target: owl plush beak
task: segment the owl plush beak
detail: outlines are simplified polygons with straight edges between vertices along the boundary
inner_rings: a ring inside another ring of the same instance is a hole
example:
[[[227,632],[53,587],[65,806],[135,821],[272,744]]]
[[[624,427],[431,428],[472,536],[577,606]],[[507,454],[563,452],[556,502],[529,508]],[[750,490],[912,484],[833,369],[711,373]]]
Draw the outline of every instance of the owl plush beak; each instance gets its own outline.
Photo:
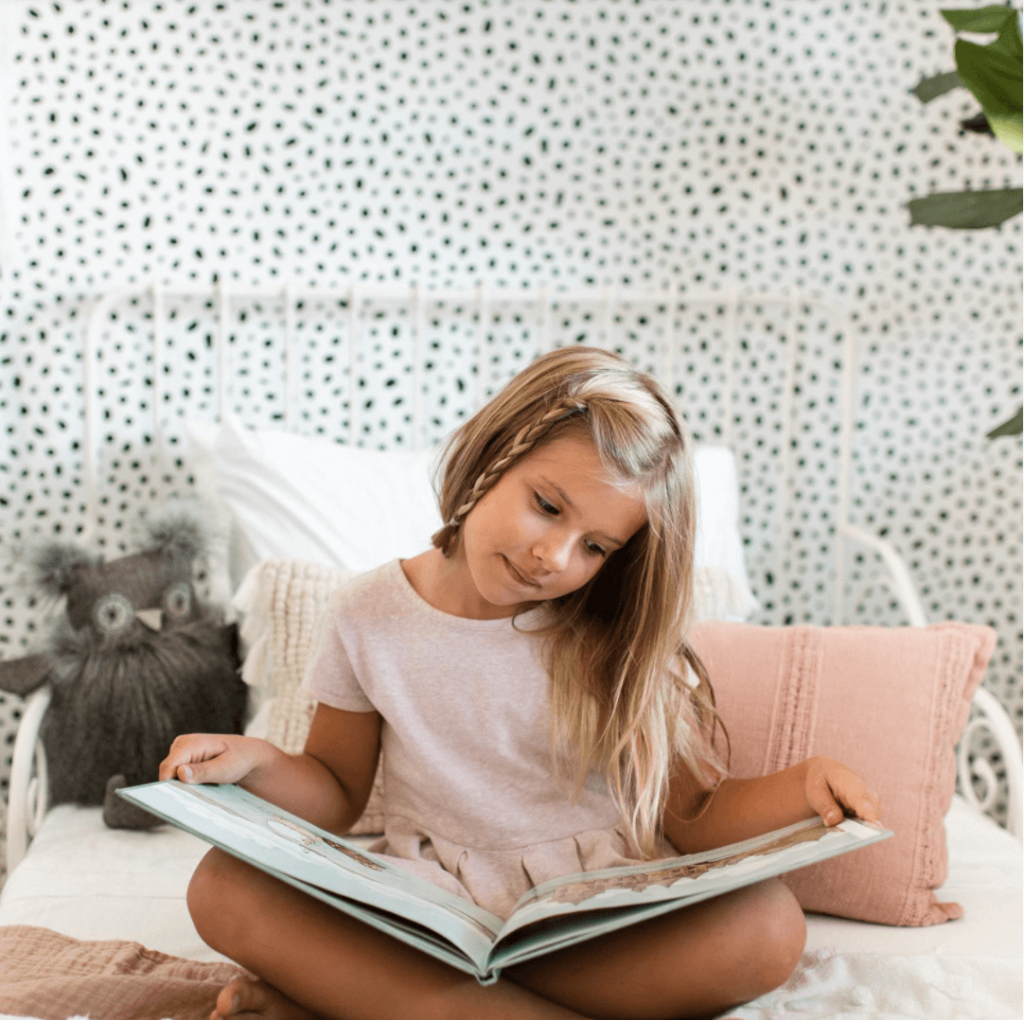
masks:
[[[149,609],[137,611],[135,615],[138,620],[151,630],[158,632],[162,629],[163,615],[161,609]]]

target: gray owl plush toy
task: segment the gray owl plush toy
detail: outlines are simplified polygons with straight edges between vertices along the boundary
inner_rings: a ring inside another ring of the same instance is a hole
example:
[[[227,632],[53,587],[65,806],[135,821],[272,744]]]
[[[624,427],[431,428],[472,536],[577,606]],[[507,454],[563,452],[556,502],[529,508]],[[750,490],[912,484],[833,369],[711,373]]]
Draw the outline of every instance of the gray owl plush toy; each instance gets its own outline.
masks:
[[[109,563],[71,544],[52,544],[36,550],[29,563],[38,590],[51,598],[66,597],[66,610],[38,654],[0,662],[0,690],[24,696],[48,682],[53,694],[41,730],[49,772],[51,804],[104,805],[105,823],[114,828],[149,828],[160,820],[116,796],[119,787],[158,780],[158,767],[177,734],[192,732],[242,732],[248,691],[240,676],[236,626],[224,626],[223,615],[198,600],[193,585],[194,562],[206,552],[199,519],[185,510],[175,510],[148,524],[148,548]]]

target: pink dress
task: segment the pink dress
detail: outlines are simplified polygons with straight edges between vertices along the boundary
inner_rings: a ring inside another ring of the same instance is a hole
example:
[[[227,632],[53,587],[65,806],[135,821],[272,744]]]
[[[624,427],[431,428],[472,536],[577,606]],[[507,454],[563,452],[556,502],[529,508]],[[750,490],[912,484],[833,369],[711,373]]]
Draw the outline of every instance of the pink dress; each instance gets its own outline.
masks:
[[[385,789],[385,835],[371,849],[504,918],[528,888],[560,875],[637,863],[642,856],[622,824],[603,777],[593,772],[574,803],[571,778],[559,776],[553,767],[549,733],[550,681],[541,661],[541,640],[529,631],[538,626],[545,611],[542,606],[512,620],[470,620],[443,613],[420,598],[396,560],[348,582],[333,598],[319,622],[304,685],[320,703],[347,711],[377,711],[381,714]]]

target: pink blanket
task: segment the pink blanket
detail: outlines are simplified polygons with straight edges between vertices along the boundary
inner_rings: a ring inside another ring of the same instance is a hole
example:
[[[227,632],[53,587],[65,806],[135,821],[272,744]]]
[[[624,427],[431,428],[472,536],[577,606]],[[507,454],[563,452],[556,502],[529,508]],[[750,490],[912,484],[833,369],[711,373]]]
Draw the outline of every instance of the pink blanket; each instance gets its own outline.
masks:
[[[150,950],[132,941],[80,941],[44,928],[29,926],[0,926],[0,1014],[28,1015],[45,1020],[63,1020],[79,1014],[101,1020],[156,1020],[167,1016],[179,1020],[208,1020],[218,992],[231,979],[246,972],[230,964],[193,961]]]

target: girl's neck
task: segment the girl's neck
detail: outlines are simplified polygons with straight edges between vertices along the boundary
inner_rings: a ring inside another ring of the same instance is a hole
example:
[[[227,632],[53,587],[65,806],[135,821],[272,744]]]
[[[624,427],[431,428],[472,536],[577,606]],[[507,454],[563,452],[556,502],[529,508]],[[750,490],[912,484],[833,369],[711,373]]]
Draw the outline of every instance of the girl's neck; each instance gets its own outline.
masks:
[[[489,603],[481,598],[469,576],[468,567],[458,548],[451,557],[446,558],[439,549],[433,548],[414,557],[400,561],[403,573],[416,593],[433,608],[452,616],[478,620],[508,618],[534,607],[538,603],[525,603],[515,606],[500,606]]]

